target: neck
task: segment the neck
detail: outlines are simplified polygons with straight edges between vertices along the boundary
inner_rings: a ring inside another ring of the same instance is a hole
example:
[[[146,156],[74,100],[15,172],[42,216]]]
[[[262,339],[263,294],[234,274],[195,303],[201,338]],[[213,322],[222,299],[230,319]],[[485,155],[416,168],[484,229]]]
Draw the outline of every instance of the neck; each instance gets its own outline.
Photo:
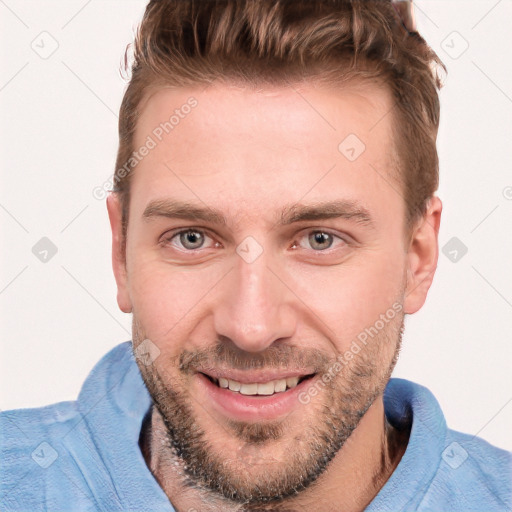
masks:
[[[277,504],[256,506],[258,511],[271,510],[276,512],[288,510],[301,511],[311,510],[355,512],[363,511],[377,494],[396,468],[407,446],[409,431],[399,431],[386,421],[381,395],[375,401],[352,434],[321,476],[307,489],[297,496]],[[249,507],[228,501],[224,498],[197,485],[186,476],[183,461],[171,450],[164,423],[158,410],[153,406],[151,416],[141,429],[140,446],[147,465],[168,497],[177,512],[183,512],[196,509],[202,512],[238,512],[254,510]]]

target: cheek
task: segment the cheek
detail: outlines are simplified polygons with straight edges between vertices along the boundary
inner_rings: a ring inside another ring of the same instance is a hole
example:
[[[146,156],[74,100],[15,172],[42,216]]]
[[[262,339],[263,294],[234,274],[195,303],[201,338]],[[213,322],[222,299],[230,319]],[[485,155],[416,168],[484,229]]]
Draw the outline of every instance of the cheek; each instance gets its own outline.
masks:
[[[144,328],[145,335],[162,349],[168,345],[169,340],[173,340],[173,346],[180,347],[180,339],[186,339],[188,334],[194,329],[196,323],[200,321],[200,316],[207,313],[203,310],[208,303],[205,297],[222,275],[212,267],[200,269],[184,268],[179,269],[155,259],[141,257],[133,261],[130,270],[129,287],[134,313]]]
[[[316,323],[327,338],[331,340],[337,351],[345,351],[356,337],[367,328],[374,325],[386,313],[394,314],[398,305],[402,305],[404,288],[403,275],[403,263],[398,254],[386,254],[374,252],[368,252],[363,256],[336,267],[319,267],[307,273],[295,272],[296,293],[321,322]]]

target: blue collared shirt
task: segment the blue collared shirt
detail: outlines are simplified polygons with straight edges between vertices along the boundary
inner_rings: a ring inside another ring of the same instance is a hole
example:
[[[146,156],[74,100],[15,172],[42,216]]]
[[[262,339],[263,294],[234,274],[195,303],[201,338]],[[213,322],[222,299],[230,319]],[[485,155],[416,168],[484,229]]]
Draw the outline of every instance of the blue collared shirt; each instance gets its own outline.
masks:
[[[146,465],[138,444],[142,421],[152,403],[133,356],[130,342],[125,342],[112,349],[97,363],[84,383],[77,400],[57,403],[46,407],[5,411],[0,414],[1,469],[0,480],[0,511],[53,512],[131,511],[172,512],[174,508]],[[366,510],[370,512],[438,512],[473,511],[484,512],[512,510],[512,453],[495,447],[479,438],[448,429],[439,404],[427,388],[403,379],[390,379],[384,395],[385,414],[394,426],[411,425],[410,437],[406,451],[394,472]]]

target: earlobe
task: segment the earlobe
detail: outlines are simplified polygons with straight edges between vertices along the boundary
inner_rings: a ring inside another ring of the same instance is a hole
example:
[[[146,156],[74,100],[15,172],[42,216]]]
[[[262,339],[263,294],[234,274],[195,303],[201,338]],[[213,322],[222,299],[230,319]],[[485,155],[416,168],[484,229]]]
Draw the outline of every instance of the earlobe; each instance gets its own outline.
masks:
[[[406,295],[404,303],[404,312],[407,314],[412,314],[418,311],[423,305],[426,299],[428,291],[432,283],[438,260],[438,238],[442,209],[442,202],[438,197],[433,196],[428,205],[426,213],[417,223],[413,230],[407,256],[407,280]]]
[[[110,193],[107,199],[107,207],[112,233],[112,264],[117,287],[117,301],[120,309],[125,313],[129,313],[133,310],[128,290],[125,250],[123,246],[122,221],[122,210],[119,198],[116,193]]]

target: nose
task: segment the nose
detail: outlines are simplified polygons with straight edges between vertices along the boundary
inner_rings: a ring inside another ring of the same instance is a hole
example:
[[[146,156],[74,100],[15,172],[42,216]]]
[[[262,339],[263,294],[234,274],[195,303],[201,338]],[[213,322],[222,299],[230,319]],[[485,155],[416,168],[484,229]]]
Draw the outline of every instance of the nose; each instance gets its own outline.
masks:
[[[221,284],[220,294],[217,298],[214,314],[214,326],[219,337],[227,337],[239,348],[248,352],[258,352],[263,351],[279,339],[291,337],[295,333],[297,319],[293,307],[294,294],[285,283],[287,279],[281,272],[268,266],[268,259],[264,251],[256,260],[249,263],[240,257],[235,256],[235,267],[226,277]]]

